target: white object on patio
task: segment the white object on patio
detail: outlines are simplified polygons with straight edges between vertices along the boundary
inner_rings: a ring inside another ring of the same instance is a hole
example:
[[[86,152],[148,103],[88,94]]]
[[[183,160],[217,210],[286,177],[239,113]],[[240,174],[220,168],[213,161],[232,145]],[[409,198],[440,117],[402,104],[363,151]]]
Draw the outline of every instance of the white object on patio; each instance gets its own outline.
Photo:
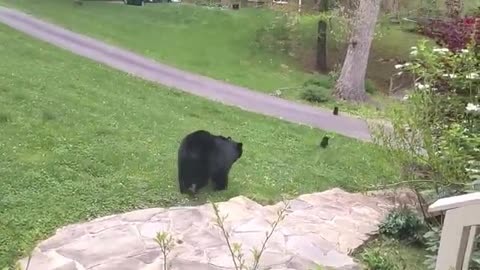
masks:
[[[445,216],[435,270],[468,270],[470,259],[472,252],[475,237],[477,233],[477,228],[480,224],[480,192],[476,192],[468,194],[440,199],[431,205],[428,210],[430,213],[439,212],[444,212]]]

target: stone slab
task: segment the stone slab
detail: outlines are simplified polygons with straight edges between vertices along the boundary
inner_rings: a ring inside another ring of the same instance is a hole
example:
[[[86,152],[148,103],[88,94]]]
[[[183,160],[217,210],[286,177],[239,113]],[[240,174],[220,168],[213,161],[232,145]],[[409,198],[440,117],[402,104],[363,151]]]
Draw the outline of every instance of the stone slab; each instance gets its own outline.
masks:
[[[214,213],[211,205],[206,204],[201,206],[144,209],[96,219],[85,223],[66,226],[58,230],[54,236],[41,242],[33,254],[30,264],[30,269],[54,270],[107,270],[111,269],[128,270],[138,270],[163,269],[163,253],[155,239],[156,233],[164,231],[170,233],[175,240],[175,245],[168,257],[172,269],[193,270],[235,269],[222,231],[214,224]],[[306,194],[287,202],[289,206],[285,219],[279,224],[266,245],[260,262],[261,268],[283,270],[294,269],[305,270],[318,264],[331,269],[361,269],[349,254],[365,242],[378,229],[378,225],[396,202],[389,197],[351,193],[336,188],[323,192]],[[260,249],[275,217],[274,213],[285,204],[281,203],[268,206],[263,206],[243,196],[239,196],[218,204],[222,216],[228,214],[226,230],[232,243],[239,243],[244,254],[245,261],[250,264],[253,260],[251,250],[255,248]],[[22,264],[25,268],[26,259],[22,259]]]

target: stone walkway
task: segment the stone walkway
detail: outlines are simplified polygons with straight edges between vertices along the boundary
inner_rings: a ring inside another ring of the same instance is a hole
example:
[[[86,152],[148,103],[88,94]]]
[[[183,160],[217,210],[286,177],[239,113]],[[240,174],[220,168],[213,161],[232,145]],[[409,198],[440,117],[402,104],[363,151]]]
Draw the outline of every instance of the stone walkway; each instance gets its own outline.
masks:
[[[350,137],[366,141],[372,141],[367,121],[358,118],[345,115],[334,116],[330,110],[310,106],[261,93],[213,79],[183,71],[162,64],[142,56],[71,31],[33,17],[22,12],[0,6],[0,22],[34,37],[77,54],[147,80],[171,87],[196,95],[238,107],[242,109],[282,119],[288,121],[307,125],[327,131],[332,131]]]
[[[162,208],[147,209],[95,219],[87,223],[70,225],[58,230],[54,236],[40,243],[34,251],[30,263],[30,270],[163,270],[163,261],[159,247],[154,240],[157,233],[163,231],[169,232],[178,242],[169,256],[172,270],[209,270],[234,269],[224,238],[221,236],[219,228],[214,225],[215,215],[210,204],[192,207]],[[270,240],[261,261],[261,269],[281,270],[296,269],[301,270],[314,269],[315,264],[334,269],[360,269],[360,266],[347,254],[361,245],[377,230],[377,226],[395,203],[384,194],[372,196],[348,193],[340,189],[333,189],[319,193],[303,195],[290,201],[286,217],[280,224]],[[260,248],[266,232],[270,229],[269,221],[275,220],[277,211],[282,208],[283,202],[270,206],[262,206],[240,195],[218,205],[222,215],[228,214],[226,229],[230,233],[232,242],[242,243],[244,252],[247,256],[247,261],[251,260],[249,249],[255,247]],[[27,259],[22,259],[22,264],[25,270]]]

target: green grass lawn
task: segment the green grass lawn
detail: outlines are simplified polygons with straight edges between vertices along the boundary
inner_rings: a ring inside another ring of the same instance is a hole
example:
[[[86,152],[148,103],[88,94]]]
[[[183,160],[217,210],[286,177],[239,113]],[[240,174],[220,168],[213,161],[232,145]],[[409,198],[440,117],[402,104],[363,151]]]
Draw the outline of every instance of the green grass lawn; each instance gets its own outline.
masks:
[[[272,23],[275,13],[265,9],[242,9],[237,11],[212,9],[190,5],[172,4],[155,4],[139,7],[85,0],[82,6],[74,5],[70,0],[0,0],[0,4],[11,6],[28,11],[42,18],[115,45],[127,48],[175,67],[260,91],[270,93],[279,88],[295,88],[291,90],[284,90],[282,97],[299,101],[301,92],[299,88],[305,80],[318,77],[325,81],[329,78],[325,75],[316,75],[305,72],[302,64],[279,52],[269,52],[259,49],[255,44],[257,30]],[[379,117],[384,114],[371,106],[361,106],[332,101],[320,106],[331,108],[340,103],[343,112],[349,112],[356,115],[374,117]],[[369,73],[373,78],[386,77],[393,68],[393,64],[378,66],[377,62],[372,60]],[[309,48],[315,44],[316,22],[310,21],[305,28],[309,37],[302,46]],[[345,52],[331,51],[328,55],[333,62]],[[374,56],[382,57],[383,50],[379,50]],[[376,96],[382,103],[387,101],[380,96]],[[376,47],[382,48],[382,42],[377,43]],[[409,48],[411,44],[399,43]],[[313,53],[307,57],[314,59]]]
[[[341,187],[351,191],[379,181],[396,181],[396,171],[384,158],[384,153],[372,145],[336,135],[327,149],[320,150],[317,146],[325,132],[250,113],[143,81],[32,39],[0,24],[0,54],[5,56],[0,63],[0,268],[28,252],[38,240],[45,238],[60,226],[100,216],[138,208],[191,204],[196,203],[179,194],[176,181],[176,151],[182,137],[195,129],[207,129],[214,133],[228,135],[244,143],[244,155],[232,169],[229,190],[215,193],[204,193],[200,199],[223,200],[241,194],[264,203],[274,202],[285,196],[324,190],[331,187]]]
[[[363,248],[359,249],[355,254],[356,258],[366,265],[370,262],[377,262],[377,269],[406,270],[426,270],[428,269],[424,262],[428,253],[423,247],[408,245],[401,243],[398,241],[390,239],[381,236],[366,244]],[[393,264],[398,268],[387,268],[387,264]],[[379,263],[384,260],[386,263]],[[379,268],[383,265],[384,268]]]
[[[295,86],[304,81],[310,75],[293,68],[285,69],[281,64],[288,64],[286,58],[276,55],[270,55],[253,50],[256,30],[271,20],[274,14],[263,10],[243,9],[238,11],[210,9],[188,5],[168,4],[154,4],[138,7],[105,2],[87,1],[80,7],[67,0],[0,0],[1,3],[27,10],[38,16],[80,32],[116,45],[122,46],[176,67],[257,90],[269,92],[277,88]]]

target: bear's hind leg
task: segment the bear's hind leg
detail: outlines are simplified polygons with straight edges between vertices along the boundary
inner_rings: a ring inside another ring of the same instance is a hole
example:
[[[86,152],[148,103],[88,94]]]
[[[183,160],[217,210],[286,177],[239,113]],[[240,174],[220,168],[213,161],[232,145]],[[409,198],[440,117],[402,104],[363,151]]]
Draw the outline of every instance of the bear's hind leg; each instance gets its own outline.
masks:
[[[217,171],[212,177],[212,181],[213,181],[215,186],[215,190],[219,191],[222,190],[226,190],[228,186],[228,171],[219,170],[221,171]]]
[[[181,169],[180,163],[176,166],[178,166],[177,179],[180,190],[180,193],[184,194],[185,192],[185,176],[182,172],[182,167]]]
[[[187,183],[185,182],[190,182],[186,180],[186,176],[180,172],[179,171],[178,180],[180,191],[180,193],[183,194],[187,193],[188,189],[189,188]]]
[[[181,193],[196,193],[200,189],[208,184],[209,175],[208,168],[206,162],[198,158],[182,158],[178,164],[178,174],[180,190]]]
[[[180,192],[183,194],[188,193],[195,194],[197,193],[199,189],[203,188],[208,182],[208,175],[201,175],[191,176],[187,179],[184,179],[184,181],[180,181]]]

